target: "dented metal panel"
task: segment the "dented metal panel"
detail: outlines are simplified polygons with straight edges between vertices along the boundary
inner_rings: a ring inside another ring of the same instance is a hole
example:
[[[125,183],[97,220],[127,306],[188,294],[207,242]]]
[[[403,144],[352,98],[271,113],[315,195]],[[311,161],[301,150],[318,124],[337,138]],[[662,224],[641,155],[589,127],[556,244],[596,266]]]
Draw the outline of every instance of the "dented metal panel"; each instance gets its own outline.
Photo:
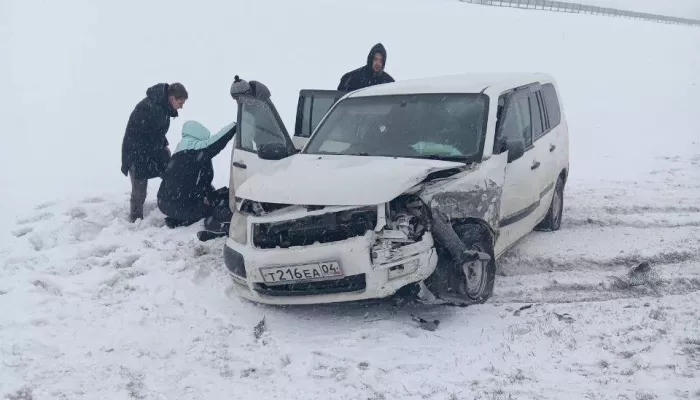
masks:
[[[500,201],[502,193],[502,187],[492,180],[487,180],[481,184],[472,186],[472,189],[465,191],[449,191],[436,194],[432,199],[430,205],[431,209],[436,210],[452,219],[457,219],[474,218],[481,219],[487,222],[489,226],[496,230],[498,226],[498,222],[500,214]]]
[[[502,156],[495,156],[481,164],[475,165],[467,171],[442,179],[426,183],[425,188],[421,194],[421,198],[431,209],[435,213],[445,216],[448,220],[459,219],[475,219],[484,221],[497,238],[500,215],[501,200],[505,178],[506,158]]]

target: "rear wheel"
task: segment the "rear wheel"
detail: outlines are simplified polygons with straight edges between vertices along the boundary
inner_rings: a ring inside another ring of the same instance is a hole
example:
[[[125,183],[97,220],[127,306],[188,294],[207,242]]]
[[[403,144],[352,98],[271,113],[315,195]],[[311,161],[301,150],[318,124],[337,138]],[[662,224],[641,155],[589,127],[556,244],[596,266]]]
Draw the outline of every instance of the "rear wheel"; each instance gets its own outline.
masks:
[[[549,210],[543,221],[538,224],[535,229],[539,231],[555,231],[560,230],[563,213],[563,208],[564,180],[560,175],[555,186]]]

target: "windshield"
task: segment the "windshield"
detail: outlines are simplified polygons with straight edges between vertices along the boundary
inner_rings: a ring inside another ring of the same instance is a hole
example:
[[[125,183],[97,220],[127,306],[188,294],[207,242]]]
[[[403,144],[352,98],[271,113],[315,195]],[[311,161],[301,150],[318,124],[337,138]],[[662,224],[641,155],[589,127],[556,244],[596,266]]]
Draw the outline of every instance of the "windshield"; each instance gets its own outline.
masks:
[[[482,153],[488,109],[488,96],[481,94],[413,94],[411,95],[380,96],[349,98],[338,103],[311,138],[304,150],[304,154],[332,154],[443,159],[450,160],[479,161]]]

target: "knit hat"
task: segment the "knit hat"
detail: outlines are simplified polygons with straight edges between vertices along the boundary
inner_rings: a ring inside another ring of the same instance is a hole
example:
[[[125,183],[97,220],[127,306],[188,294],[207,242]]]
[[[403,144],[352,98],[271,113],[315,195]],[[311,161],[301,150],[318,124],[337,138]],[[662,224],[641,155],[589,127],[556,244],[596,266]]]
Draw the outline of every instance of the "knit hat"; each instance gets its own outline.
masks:
[[[240,79],[238,75],[236,75],[232,84],[230,88],[230,94],[234,99],[238,96],[244,94],[251,94],[251,89],[250,84],[246,81]]]

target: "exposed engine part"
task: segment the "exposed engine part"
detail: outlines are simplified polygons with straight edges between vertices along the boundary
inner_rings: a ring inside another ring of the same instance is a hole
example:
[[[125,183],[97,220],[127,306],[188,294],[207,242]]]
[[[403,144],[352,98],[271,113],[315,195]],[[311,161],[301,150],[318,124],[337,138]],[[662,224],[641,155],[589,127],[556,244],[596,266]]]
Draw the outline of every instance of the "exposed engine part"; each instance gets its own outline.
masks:
[[[377,239],[371,250],[371,259],[375,262],[381,264],[404,258],[408,255],[404,253],[403,247],[420,241],[428,230],[429,215],[426,206],[417,196],[411,195],[402,195],[387,204],[386,214],[387,218],[387,223],[383,230],[377,235]]]
[[[285,248],[310,245],[316,243],[326,243],[340,241],[355,237],[361,236],[374,229],[377,222],[377,206],[372,206],[311,216],[276,222],[257,223],[253,225],[253,242],[256,247],[264,249],[280,247]]]
[[[417,218],[413,216],[408,214],[403,213],[395,216],[393,220],[389,222],[389,227],[393,230],[397,230],[401,232],[410,240],[415,240],[416,220]]]
[[[397,198],[389,203],[388,218],[388,228],[403,233],[409,241],[414,242],[420,240],[429,227],[427,206],[416,196],[412,195],[397,196]]]
[[[252,202],[252,207],[254,214],[260,216],[260,215],[264,215],[267,213],[264,209],[262,205],[258,202]]]
[[[288,204],[268,203],[249,200],[243,200],[240,211],[243,213],[252,215],[257,216],[263,216],[268,214],[274,211],[288,207],[292,206]]]

